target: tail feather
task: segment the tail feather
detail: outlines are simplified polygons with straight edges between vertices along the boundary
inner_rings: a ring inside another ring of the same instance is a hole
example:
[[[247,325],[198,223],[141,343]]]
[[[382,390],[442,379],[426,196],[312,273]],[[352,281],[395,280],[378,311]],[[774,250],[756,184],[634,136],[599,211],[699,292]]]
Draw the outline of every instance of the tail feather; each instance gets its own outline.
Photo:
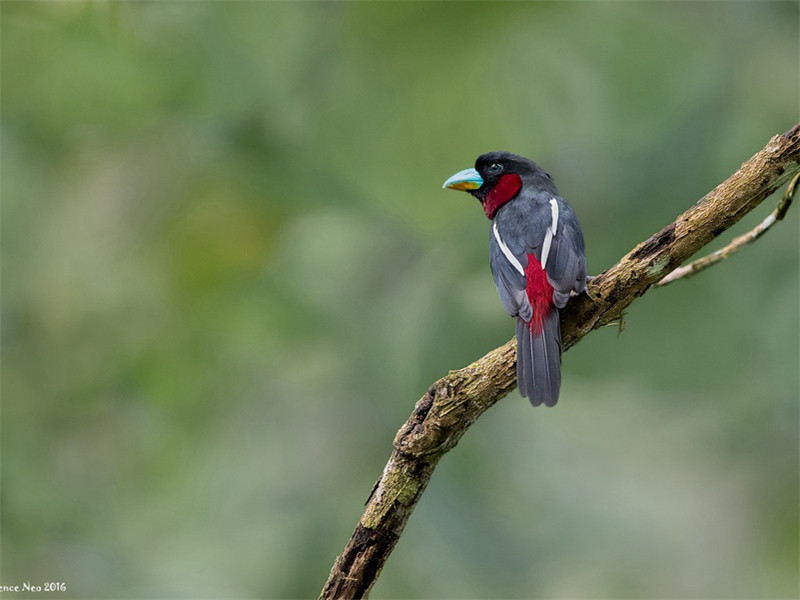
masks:
[[[560,389],[561,379],[560,367],[561,363],[561,339],[559,311],[553,308],[545,318],[542,329],[537,335],[532,332],[528,323],[518,317],[516,329],[517,339],[517,380],[520,393],[530,401],[533,406],[538,406],[543,403],[547,406],[553,406],[557,403]]]
[[[523,397],[528,397],[529,391],[533,389],[532,372],[527,372],[532,362],[525,357],[530,355],[529,331],[528,324],[521,318],[517,316],[516,323],[517,353],[517,382],[519,391]]]

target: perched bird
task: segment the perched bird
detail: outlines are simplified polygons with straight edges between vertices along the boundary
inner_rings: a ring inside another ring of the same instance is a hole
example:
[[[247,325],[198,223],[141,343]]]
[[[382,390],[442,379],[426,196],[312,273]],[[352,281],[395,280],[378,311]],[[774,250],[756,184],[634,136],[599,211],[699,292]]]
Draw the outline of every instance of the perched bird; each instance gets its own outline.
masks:
[[[474,167],[458,172],[444,182],[443,188],[467,191],[479,200],[487,217],[492,221],[490,236],[490,264],[495,284],[505,310],[516,319],[517,355],[517,381],[520,392],[534,405],[554,406],[558,401],[561,379],[561,337],[559,309],[564,307],[571,296],[586,291],[586,270],[584,238],[576,214],[559,194],[550,175],[529,159],[507,152],[492,152],[479,156]]]

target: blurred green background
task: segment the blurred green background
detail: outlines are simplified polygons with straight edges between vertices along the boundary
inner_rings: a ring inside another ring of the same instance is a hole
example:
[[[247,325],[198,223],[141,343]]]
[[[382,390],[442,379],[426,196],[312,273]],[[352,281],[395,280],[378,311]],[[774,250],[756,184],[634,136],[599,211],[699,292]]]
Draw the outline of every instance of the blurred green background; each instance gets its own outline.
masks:
[[[6,2],[2,3],[3,246],[2,585],[64,580],[71,598],[305,598],[318,594],[390,452],[393,435],[431,382],[511,338],[514,326],[499,304],[488,268],[488,223],[474,198],[440,189],[443,180],[486,151],[507,148],[544,164],[582,220],[591,273],[598,273],[684,210],[798,118],[798,5],[793,2],[558,3]],[[630,308],[622,335],[611,327],[593,334],[564,356],[564,388],[556,410],[533,409],[515,392],[484,416],[441,464],[372,594],[377,598],[778,598],[798,595],[798,213],[794,208],[786,220],[751,248],[700,276],[650,293]],[[769,214],[774,198],[717,241],[716,248]]]

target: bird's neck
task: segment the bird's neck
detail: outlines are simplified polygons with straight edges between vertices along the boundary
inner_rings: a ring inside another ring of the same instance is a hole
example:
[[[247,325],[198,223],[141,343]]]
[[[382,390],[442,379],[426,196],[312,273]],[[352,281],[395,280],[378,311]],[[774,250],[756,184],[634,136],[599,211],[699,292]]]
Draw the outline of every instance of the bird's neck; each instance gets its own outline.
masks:
[[[492,220],[497,210],[517,195],[522,185],[522,181],[520,176],[516,174],[506,174],[501,177],[497,183],[481,201],[486,216]]]

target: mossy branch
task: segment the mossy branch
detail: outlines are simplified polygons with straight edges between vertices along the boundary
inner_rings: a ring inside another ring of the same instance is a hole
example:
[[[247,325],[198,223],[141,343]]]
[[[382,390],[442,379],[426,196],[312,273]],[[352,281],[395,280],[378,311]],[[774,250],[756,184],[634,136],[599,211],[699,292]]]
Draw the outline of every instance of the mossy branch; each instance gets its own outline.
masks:
[[[367,501],[365,510],[343,552],[337,558],[319,598],[327,599],[363,598],[368,594],[401,534],[410,515],[425,489],[439,459],[457,444],[463,434],[484,412],[514,389],[516,352],[513,339],[466,367],[452,372],[434,383],[416,404],[410,417],[397,433],[392,454]],[[634,248],[616,264],[590,281],[589,295],[573,298],[562,312],[562,342],[565,351],[593,330],[621,319],[624,309],[720,234],[728,229],[798,173],[800,161],[800,123],[782,135],[777,135],[727,179],[668,225]]]

